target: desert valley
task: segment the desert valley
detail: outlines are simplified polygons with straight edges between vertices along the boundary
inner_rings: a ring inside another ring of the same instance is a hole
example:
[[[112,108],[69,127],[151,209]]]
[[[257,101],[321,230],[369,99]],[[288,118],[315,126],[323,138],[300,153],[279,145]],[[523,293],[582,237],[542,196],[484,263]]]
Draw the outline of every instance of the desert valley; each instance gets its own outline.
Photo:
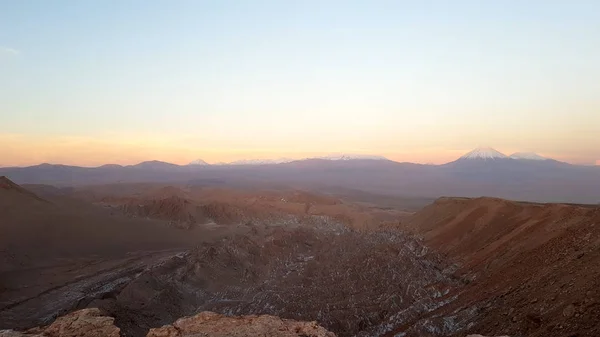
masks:
[[[600,337],[600,0],[411,1],[153,0],[0,0],[0,337]]]
[[[32,167],[0,169],[0,226],[0,327],[2,336],[194,336],[198,335],[341,336],[465,336],[469,334],[521,336],[600,336],[600,205],[600,170],[551,160],[508,158],[486,149],[478,149],[451,163],[439,166],[398,163],[378,158],[314,159],[284,163],[252,163],[244,165],[174,165],[152,161],[129,167],[113,166],[85,168],[46,164]],[[563,185],[546,190],[542,187],[554,179]]]

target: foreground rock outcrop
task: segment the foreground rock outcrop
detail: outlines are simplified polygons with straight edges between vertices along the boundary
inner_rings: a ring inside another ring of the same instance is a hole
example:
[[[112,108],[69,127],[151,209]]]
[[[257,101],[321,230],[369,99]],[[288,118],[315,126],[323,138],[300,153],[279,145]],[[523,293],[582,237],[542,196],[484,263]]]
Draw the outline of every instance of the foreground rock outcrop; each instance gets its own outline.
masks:
[[[170,325],[150,330],[147,337],[177,337],[210,336],[218,337],[223,336],[239,337],[246,336],[285,337],[307,336],[314,337],[335,337],[335,334],[326,330],[315,322],[304,322],[279,318],[279,317],[267,315],[252,315],[246,316],[230,317],[210,312],[202,312],[194,316],[182,318]]]
[[[9,330],[0,331],[0,337],[20,337],[24,336],[31,337],[120,337],[120,329],[114,325],[114,318],[103,316],[99,309],[95,308],[90,308],[77,311],[58,318],[50,325],[46,327],[34,328],[22,333]]]
[[[205,311],[194,316],[181,318],[171,325],[167,325],[160,328],[151,329],[148,333],[147,337],[162,337],[227,336],[233,337],[252,336],[277,337],[294,337],[298,336],[311,337],[336,337],[334,333],[328,331],[314,322],[305,322],[279,318],[275,316],[265,315],[258,316],[254,315],[246,316],[229,317],[212,312]],[[0,337],[120,337],[120,329],[114,325],[114,318],[103,316],[100,310],[96,308],[90,308],[77,311],[61,317],[49,326],[34,328],[24,332],[19,332],[11,330],[0,330]]]

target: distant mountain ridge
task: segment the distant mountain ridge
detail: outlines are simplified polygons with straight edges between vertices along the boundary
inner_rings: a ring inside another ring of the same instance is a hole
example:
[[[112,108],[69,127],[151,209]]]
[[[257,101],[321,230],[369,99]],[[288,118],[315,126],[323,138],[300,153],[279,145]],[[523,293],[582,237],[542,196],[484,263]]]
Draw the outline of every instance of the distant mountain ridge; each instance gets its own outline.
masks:
[[[340,160],[346,161],[349,160],[390,160],[382,156],[376,155],[350,154],[332,154],[325,156],[313,157],[298,159],[285,158],[271,159],[243,159],[230,162],[221,162],[214,164],[210,164],[201,159],[198,159],[189,163],[188,166],[197,165],[203,166],[210,165],[259,165],[280,164],[313,159],[333,160],[331,161]]]
[[[107,165],[95,168],[45,164],[27,167],[0,168],[0,175],[5,175],[18,184],[43,184],[66,187],[80,185],[115,183],[144,183],[149,182],[194,184],[215,186],[240,184],[250,186],[273,184],[278,186],[337,187],[393,196],[409,196],[435,198],[441,196],[458,196],[469,197],[490,196],[508,199],[541,202],[600,203],[600,167],[569,164],[551,159],[541,160],[539,155],[518,153],[508,156],[492,148],[478,148],[449,163],[438,165],[427,165],[396,162],[380,156],[360,156],[340,155],[289,161],[243,161],[236,164],[210,165],[179,165],[158,161],[149,161],[127,166]]]
[[[145,161],[134,165],[126,166],[129,167],[133,167],[151,169],[159,169],[168,168],[179,167],[180,165],[175,164],[162,161],[154,160],[150,161]]]
[[[376,155],[354,154],[333,154],[325,156],[311,158],[314,159],[337,160],[390,160],[384,156]]]
[[[132,167],[155,168],[192,166],[222,166],[231,165],[235,166],[244,165],[263,165],[278,164],[312,160],[317,159],[335,161],[355,161],[362,160],[385,161],[396,162],[384,156],[379,155],[359,154],[331,154],[324,156],[311,157],[296,159],[287,158],[269,159],[242,159],[229,162],[221,162],[212,164],[202,159],[197,159],[185,165],[180,165],[157,160],[150,160],[131,165],[106,164],[96,167],[90,168],[115,168]],[[518,152],[514,153],[509,156],[490,147],[478,147],[461,156],[456,160],[473,159],[493,160],[500,159],[533,160],[545,161],[543,160],[553,160],[533,152]],[[0,169],[11,169],[33,167],[75,167],[85,169],[91,167],[83,167],[68,165],[43,163],[41,164],[24,167],[0,167]],[[415,164],[418,165],[439,166],[439,164],[427,163],[425,164]],[[576,165],[580,167],[585,165]]]
[[[260,165],[279,164],[286,163],[294,161],[294,159],[284,158],[280,158],[278,159],[249,159],[239,160],[227,163],[223,163],[219,165]]]

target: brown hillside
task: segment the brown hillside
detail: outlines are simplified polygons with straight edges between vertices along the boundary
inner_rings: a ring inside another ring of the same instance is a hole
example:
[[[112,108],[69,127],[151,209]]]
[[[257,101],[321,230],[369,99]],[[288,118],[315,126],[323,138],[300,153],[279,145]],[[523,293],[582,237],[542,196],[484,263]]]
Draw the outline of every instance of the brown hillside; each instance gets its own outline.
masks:
[[[35,194],[24,188],[16,184],[4,176],[0,176],[0,203],[5,206],[7,206],[11,199],[19,199],[19,201],[23,201],[29,199],[29,201],[35,200],[40,201],[46,201]]]
[[[586,205],[542,204],[516,202],[494,198],[440,198],[433,204],[412,216],[405,224],[411,230],[423,236],[429,245],[454,258],[465,262],[465,267],[474,267],[479,263],[494,261],[496,265],[506,262],[520,254],[526,253],[544,244],[553,238],[562,237],[577,229],[600,221],[600,208]]]
[[[600,208],[584,205],[546,204],[523,203],[491,198],[466,199],[462,198],[441,198],[409,219],[405,224],[411,230],[424,238],[426,244],[461,264],[461,271],[473,281],[457,301],[442,309],[446,315],[454,309],[471,307],[480,308],[478,323],[472,331],[491,333],[501,331],[509,335],[548,336],[600,336],[600,330],[600,259]]]
[[[78,200],[62,196],[42,198],[2,176],[0,180],[0,233],[0,271],[54,262],[61,258],[77,257],[92,254],[123,254],[130,251],[179,247],[188,247],[194,244],[194,235],[179,233],[156,221],[129,218],[107,209],[103,209]]]
[[[330,196],[295,190],[246,190],[222,188],[210,188],[165,186],[146,184],[132,184],[121,186],[96,186],[85,188],[78,188],[73,196],[118,209],[131,216],[166,220],[179,227],[188,228],[193,225],[212,223],[226,225],[264,221],[271,222],[294,218],[299,220],[307,216],[328,216],[353,227],[362,229],[375,227],[384,221],[395,222],[409,213],[390,208],[382,208],[371,205],[362,205]]]
[[[48,322],[58,313],[64,313],[86,303],[108,289],[113,289],[136,275],[146,267],[196,245],[223,235],[220,230],[196,228],[189,231],[182,231],[168,227],[164,221],[141,219],[133,219],[113,210],[99,207],[71,198],[66,194],[50,191],[43,200],[29,191],[5,178],[1,178],[0,194],[0,328],[21,328]]]

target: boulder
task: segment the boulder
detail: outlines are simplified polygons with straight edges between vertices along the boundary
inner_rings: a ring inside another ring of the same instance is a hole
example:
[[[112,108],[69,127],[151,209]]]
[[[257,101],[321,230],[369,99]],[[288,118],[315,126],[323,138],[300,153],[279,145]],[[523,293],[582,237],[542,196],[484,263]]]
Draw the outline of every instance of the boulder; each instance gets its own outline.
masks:
[[[335,337],[335,334],[318,325],[316,322],[304,322],[280,318],[275,316],[265,315],[258,316],[254,315],[233,317],[229,317],[211,312],[202,312],[194,316],[181,318],[171,325],[164,326],[160,328],[151,329],[146,337],[180,337],[205,336],[221,337],[228,336],[232,337],[253,336],[278,337],[295,337],[299,336],[312,337]]]

